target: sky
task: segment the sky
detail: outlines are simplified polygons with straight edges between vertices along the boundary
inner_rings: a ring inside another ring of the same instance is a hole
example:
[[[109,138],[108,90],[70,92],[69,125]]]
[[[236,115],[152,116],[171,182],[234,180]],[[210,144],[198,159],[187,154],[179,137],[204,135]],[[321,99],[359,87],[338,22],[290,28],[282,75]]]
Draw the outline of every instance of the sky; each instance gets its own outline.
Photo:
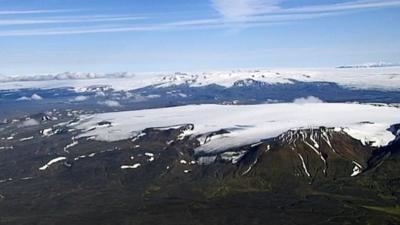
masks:
[[[197,71],[245,68],[322,67],[332,67],[377,62],[400,63],[400,0],[224,0],[34,0],[0,0],[0,75],[23,75],[50,74],[66,72],[95,72],[99,73],[120,72]]]

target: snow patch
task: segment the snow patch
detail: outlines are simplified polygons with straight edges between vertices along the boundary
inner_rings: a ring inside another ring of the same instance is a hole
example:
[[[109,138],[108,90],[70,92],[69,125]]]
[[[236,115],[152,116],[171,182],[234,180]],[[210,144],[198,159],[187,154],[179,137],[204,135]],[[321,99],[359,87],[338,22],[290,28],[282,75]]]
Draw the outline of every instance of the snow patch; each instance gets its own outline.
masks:
[[[51,128],[47,128],[42,130],[39,132],[43,135],[41,136],[48,137],[54,135],[53,129]]]
[[[29,141],[27,140],[31,140],[35,137],[31,136],[29,137],[19,139],[20,142]]]
[[[47,169],[52,165],[58,162],[66,160],[66,157],[59,157],[51,160],[43,166],[38,169],[41,170],[42,170],[42,171]]]
[[[220,155],[222,160],[228,161],[233,163],[234,164],[238,163],[243,156],[248,152],[246,151],[241,151],[239,152],[225,152]]]
[[[358,174],[362,173],[362,169],[363,167],[358,163],[354,161],[353,162],[354,166],[355,165],[353,169],[353,173],[350,175],[353,177],[357,176]]]
[[[68,152],[68,149],[73,147],[77,145],[78,145],[78,141],[76,141],[74,140],[73,142],[65,146],[63,150],[65,151],[63,152]]]
[[[142,165],[139,163],[131,165],[123,165],[122,164],[121,169],[135,169],[140,167]]]
[[[298,153],[298,155],[302,163],[302,164],[304,171],[308,177],[312,177],[311,176],[309,172],[305,163],[304,159],[301,154]]]

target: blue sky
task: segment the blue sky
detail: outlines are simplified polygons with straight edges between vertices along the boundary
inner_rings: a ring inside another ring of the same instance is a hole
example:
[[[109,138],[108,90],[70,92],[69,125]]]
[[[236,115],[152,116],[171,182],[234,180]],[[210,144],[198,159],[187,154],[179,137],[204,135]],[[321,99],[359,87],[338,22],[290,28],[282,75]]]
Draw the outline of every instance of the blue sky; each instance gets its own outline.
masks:
[[[256,67],[332,67],[345,64],[359,64],[369,62],[383,61],[396,63],[400,62],[400,0],[326,0],[322,1],[310,0],[112,0],[26,0],[22,1],[8,0],[0,0],[0,74],[9,75],[58,73],[68,71],[93,72],[104,72],[193,71]]]

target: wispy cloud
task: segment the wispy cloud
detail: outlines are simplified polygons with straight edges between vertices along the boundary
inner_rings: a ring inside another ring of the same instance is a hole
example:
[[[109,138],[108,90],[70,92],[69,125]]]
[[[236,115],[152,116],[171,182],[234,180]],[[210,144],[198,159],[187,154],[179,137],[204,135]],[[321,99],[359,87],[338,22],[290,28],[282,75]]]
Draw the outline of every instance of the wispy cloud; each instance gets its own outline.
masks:
[[[264,15],[281,14],[279,15],[294,14],[303,14],[320,13],[333,12],[340,13],[357,10],[373,8],[392,7],[400,6],[400,0],[361,0],[331,4],[324,4],[287,8],[281,7],[282,0],[211,0],[212,7],[224,18],[228,20],[245,21],[250,17]]]
[[[293,8],[281,10],[281,13],[304,13],[325,12],[339,12],[355,10],[359,10],[371,8],[393,7],[400,6],[400,1],[398,0],[359,0],[361,1],[357,1],[342,3],[323,5],[312,6],[304,7]]]
[[[128,26],[112,25],[87,26],[75,27],[51,28],[39,29],[21,29],[0,31],[0,37],[19,36],[43,36],[62,35],[85,34],[105,33],[128,32],[136,32],[165,31],[183,29],[206,29],[228,28],[236,25],[234,22],[224,22],[219,19],[206,19],[204,20],[191,20],[174,22],[166,23],[158,23],[143,25],[132,25]],[[271,18],[271,21],[265,23],[265,18],[261,23],[256,21],[253,17],[253,22],[247,25],[247,27],[257,26],[271,24],[275,24],[280,23],[281,20]]]
[[[281,0],[227,0],[210,0],[213,7],[218,13],[222,15],[225,20],[232,21],[239,21],[246,20],[246,18],[257,15],[262,11],[266,11],[267,10],[271,11],[275,10],[279,8],[279,4],[283,1]]]
[[[400,0],[360,0],[337,3],[311,5],[292,7],[283,7],[282,4],[286,0],[211,0],[211,5],[220,16],[223,23],[229,23],[241,28],[257,25],[265,25],[273,23],[284,23],[294,21],[306,20],[323,17],[339,15],[356,11],[381,8],[394,7],[400,7]]]
[[[61,18],[53,17],[55,18],[33,19],[16,19],[0,20],[0,26],[23,25],[46,24],[55,24],[76,23],[87,23],[108,22],[129,21],[145,19],[145,17],[131,16],[111,16],[107,17],[101,16],[87,16],[85,17],[67,17]]]
[[[78,11],[76,10],[6,10],[0,10],[0,15],[13,15],[30,14],[45,14],[58,13],[69,12]]]
[[[360,0],[348,2],[332,4],[324,4],[296,7],[286,8],[282,6],[283,0],[210,0],[210,5],[219,15],[212,17],[211,16],[197,19],[175,20],[166,21],[153,15],[136,16],[130,15],[94,15],[90,16],[74,15],[62,17],[49,17],[51,18],[36,17],[32,19],[18,19],[0,20],[0,26],[4,26],[8,25],[7,29],[0,30],[0,37],[9,36],[24,36],[57,35],[86,34],[99,33],[154,31],[184,29],[198,29],[213,28],[215,29],[240,27],[241,28],[272,25],[297,21],[337,15],[362,10],[389,7],[400,7],[400,0]],[[35,11],[8,11],[11,15],[11,12],[20,13],[52,13],[62,10],[37,10]],[[35,25],[39,25],[36,27],[26,27],[17,29],[12,27],[14,25]],[[67,23],[75,23],[80,25],[73,27],[64,27],[60,25]],[[40,27],[41,24],[52,24],[52,27]],[[142,19],[143,21],[132,23],[133,20],[139,20]],[[7,12],[5,11],[0,11],[0,15]]]

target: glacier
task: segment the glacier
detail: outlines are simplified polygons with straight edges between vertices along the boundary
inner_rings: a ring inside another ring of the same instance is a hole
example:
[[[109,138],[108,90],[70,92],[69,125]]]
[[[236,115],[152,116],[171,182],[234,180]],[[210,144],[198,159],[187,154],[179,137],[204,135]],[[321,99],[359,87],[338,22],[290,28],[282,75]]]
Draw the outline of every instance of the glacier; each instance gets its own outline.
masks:
[[[344,132],[363,143],[376,147],[385,146],[395,139],[394,134],[388,130],[394,124],[400,123],[400,108],[388,106],[350,103],[306,103],[302,104],[290,103],[280,103],[278,104],[241,105],[191,105],[175,107],[106,113],[80,116],[80,121],[73,126],[82,132],[77,138],[92,137],[99,141],[115,141],[129,139],[141,134],[145,128],[171,127],[175,129],[177,125],[188,124],[194,124],[193,129],[184,131],[184,136],[199,137],[208,133],[224,130],[229,132],[214,137],[195,149],[200,152],[220,152],[227,149],[255,143],[261,140],[276,137],[289,130],[328,127],[335,128],[339,132]],[[95,127],[100,123],[105,121],[110,122],[111,126]]]

